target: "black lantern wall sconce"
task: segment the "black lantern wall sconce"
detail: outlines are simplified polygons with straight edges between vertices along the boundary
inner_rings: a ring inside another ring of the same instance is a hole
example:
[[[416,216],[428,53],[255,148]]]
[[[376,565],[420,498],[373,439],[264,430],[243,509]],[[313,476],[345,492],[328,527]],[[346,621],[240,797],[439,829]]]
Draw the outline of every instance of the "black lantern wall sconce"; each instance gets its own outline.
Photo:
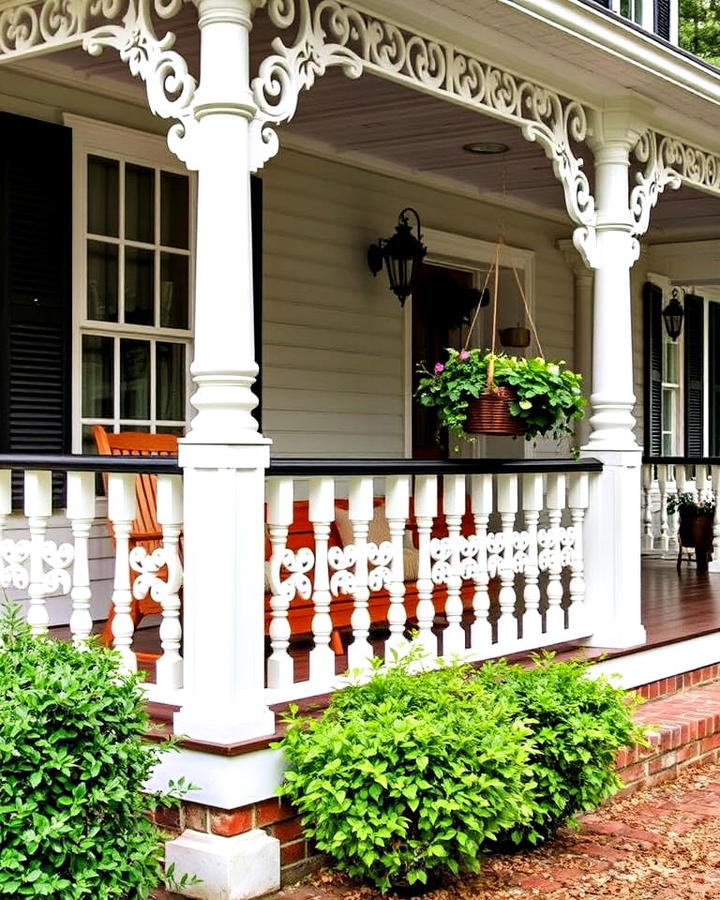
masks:
[[[385,265],[388,275],[390,288],[403,306],[407,297],[412,293],[416,282],[420,264],[427,253],[427,249],[422,242],[421,223],[417,211],[408,207],[400,212],[394,234],[388,239],[379,239],[377,243],[371,244],[368,250],[368,266],[375,277]],[[415,235],[408,217],[408,213],[415,217]]]
[[[662,315],[666,331],[672,341],[676,341],[682,330],[684,311],[679,299],[677,288],[673,288],[671,299],[662,311]]]

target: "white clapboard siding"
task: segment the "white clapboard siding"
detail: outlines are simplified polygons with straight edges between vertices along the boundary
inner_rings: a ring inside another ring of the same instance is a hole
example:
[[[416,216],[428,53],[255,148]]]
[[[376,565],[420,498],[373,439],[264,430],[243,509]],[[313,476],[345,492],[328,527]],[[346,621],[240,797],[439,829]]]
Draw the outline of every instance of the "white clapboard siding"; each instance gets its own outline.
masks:
[[[391,234],[402,207],[415,206],[425,227],[494,242],[502,226],[507,244],[535,251],[535,315],[546,354],[573,362],[574,318],[574,287],[571,273],[556,241],[569,236],[572,228],[437,190],[284,148],[263,172],[264,185],[263,402],[263,429],[273,440],[274,455],[400,456],[404,452],[405,326],[402,308],[389,290],[384,272],[373,280],[365,262],[368,244]],[[542,453],[566,452],[551,443]]]

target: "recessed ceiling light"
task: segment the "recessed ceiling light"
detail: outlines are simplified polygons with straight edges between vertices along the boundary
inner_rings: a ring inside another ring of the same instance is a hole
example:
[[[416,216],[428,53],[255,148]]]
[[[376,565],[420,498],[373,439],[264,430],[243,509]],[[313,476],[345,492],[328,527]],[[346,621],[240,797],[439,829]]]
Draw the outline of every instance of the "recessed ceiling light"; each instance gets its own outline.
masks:
[[[484,155],[502,154],[509,151],[509,145],[499,142],[480,141],[464,144],[463,148],[466,152]]]

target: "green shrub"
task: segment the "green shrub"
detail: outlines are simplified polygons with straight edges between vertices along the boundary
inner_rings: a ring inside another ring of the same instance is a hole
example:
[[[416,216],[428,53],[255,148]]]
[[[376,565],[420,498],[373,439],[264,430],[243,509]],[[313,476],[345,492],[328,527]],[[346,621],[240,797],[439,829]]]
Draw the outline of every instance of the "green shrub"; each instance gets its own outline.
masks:
[[[624,690],[613,685],[603,677],[592,679],[586,676],[588,664],[576,661],[554,662],[551,653],[536,656],[534,668],[509,665],[503,660],[485,664],[476,677],[490,691],[495,690],[532,729],[535,746],[528,766],[533,778],[533,815],[531,823],[510,827],[500,838],[500,844],[533,845],[551,836],[560,824],[572,821],[575,814],[594,808],[614,793],[621,784],[614,765],[617,750],[625,746],[644,741],[642,730],[633,723],[632,712],[638,701],[631,701]]]
[[[146,814],[153,801],[141,789],[162,751],[158,746],[142,742],[148,722],[138,676],[119,674],[117,654],[96,647],[81,651],[64,642],[33,637],[11,607],[0,616],[0,897],[49,897],[55,900],[82,900],[88,898],[133,900],[147,898],[160,879],[161,834]]]
[[[324,715],[316,721],[290,716],[290,727],[281,745],[290,766],[281,792],[297,807],[305,831],[321,851],[331,854],[338,867],[355,876],[364,876],[381,890],[430,882],[444,871],[477,870],[479,849],[496,836],[529,821],[533,783],[527,764],[532,748],[526,724],[509,716],[510,701],[495,696],[478,681],[469,667],[452,666],[416,675],[409,674],[413,664],[406,661],[384,670],[376,669],[369,683],[350,687],[334,695]]]

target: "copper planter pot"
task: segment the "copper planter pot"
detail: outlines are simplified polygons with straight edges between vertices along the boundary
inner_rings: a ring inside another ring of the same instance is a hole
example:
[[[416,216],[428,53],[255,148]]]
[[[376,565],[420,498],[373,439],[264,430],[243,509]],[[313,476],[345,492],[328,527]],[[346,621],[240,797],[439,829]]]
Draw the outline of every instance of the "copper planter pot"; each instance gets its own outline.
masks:
[[[477,399],[471,401],[468,407],[467,419],[464,428],[465,432],[471,434],[489,434],[507,436],[520,436],[526,433],[527,427],[524,420],[512,415],[509,408],[511,402],[517,401],[517,393],[509,388],[501,386],[490,392],[481,394]]]

